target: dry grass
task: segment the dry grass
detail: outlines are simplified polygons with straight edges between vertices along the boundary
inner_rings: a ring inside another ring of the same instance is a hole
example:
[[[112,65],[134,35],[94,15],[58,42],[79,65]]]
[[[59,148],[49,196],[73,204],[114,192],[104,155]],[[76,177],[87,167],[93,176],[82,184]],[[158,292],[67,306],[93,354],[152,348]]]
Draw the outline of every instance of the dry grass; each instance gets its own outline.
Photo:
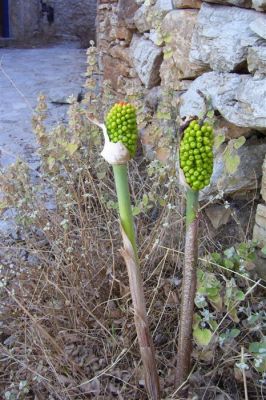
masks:
[[[112,173],[99,156],[101,145],[100,135],[88,123],[84,109],[75,104],[71,107],[68,127],[57,127],[48,135],[43,125],[46,109],[41,101],[34,127],[41,147],[42,171],[37,174],[20,162],[0,176],[0,191],[5,193],[3,204],[16,210],[19,229],[15,236],[1,238],[0,300],[0,393],[4,399],[64,400],[99,399],[147,399],[143,384],[143,373],[137,344],[125,265],[119,252],[121,243]],[[138,204],[141,212],[136,218],[136,222],[141,268],[145,284],[145,291],[164,399],[180,399],[174,387],[175,363],[184,243],[184,200],[176,185],[175,164],[165,166],[147,163],[140,150],[137,160],[130,163],[131,194],[134,204]],[[247,348],[248,342],[259,338],[262,332],[254,332],[247,326],[238,338],[221,349],[216,334],[208,348],[202,349],[195,345],[193,355],[194,366],[189,381],[191,398],[209,400],[242,400],[248,390],[248,400],[262,399],[266,388],[258,382],[261,377],[250,364],[250,370],[239,374],[234,364],[244,358],[242,347]],[[263,310],[264,286],[236,276],[243,290],[250,291],[245,301],[246,310]],[[222,243],[212,236],[202,213],[201,222],[201,255],[222,248]],[[216,313],[209,303],[209,308],[216,316],[219,323],[218,335],[234,325],[226,312]],[[223,282],[223,270],[216,268],[217,277]],[[69,142],[77,144],[75,152],[65,146]],[[145,194],[149,197],[148,205],[142,201]],[[150,167],[154,172],[146,174]]]
[[[113,199],[114,193],[112,177],[109,169],[103,179],[99,179],[93,168],[83,164],[77,179],[65,181],[65,193],[72,204],[67,208],[68,224],[64,226],[66,202],[49,211],[39,197],[33,196],[26,207],[39,210],[33,224],[21,231],[19,238],[4,245],[2,275],[6,276],[7,284],[1,289],[1,377],[0,386],[3,394],[9,391],[17,393],[18,399],[80,399],[91,398],[104,399],[115,398],[146,399],[143,387],[143,378],[136,339],[125,267],[118,250],[121,244],[116,212],[107,208],[103,196]],[[173,385],[178,324],[179,291],[181,277],[183,242],[183,198],[171,189],[166,192],[167,204],[172,204],[172,208],[157,206],[156,216],[153,208],[137,217],[136,229],[140,246],[141,263],[151,326],[156,347],[158,366],[165,398],[179,399]],[[242,399],[242,386],[232,373],[235,363],[240,357],[239,346],[245,342],[248,331],[243,333],[240,343],[225,350],[222,355],[215,344],[211,358],[203,351],[199,358],[199,350],[195,348],[196,363],[190,381],[192,393],[198,392],[201,399],[216,399],[219,393],[226,399]],[[143,174],[144,164],[131,163],[132,197],[136,199],[151,190],[152,180]],[[249,399],[263,398],[259,386],[253,385],[249,392]],[[28,393],[24,395],[18,384],[27,381]],[[230,320],[225,317],[220,332],[230,325]],[[254,288],[255,302],[261,295],[260,289]],[[4,181],[10,184],[10,176],[5,175]],[[5,186],[11,194],[13,188]]]

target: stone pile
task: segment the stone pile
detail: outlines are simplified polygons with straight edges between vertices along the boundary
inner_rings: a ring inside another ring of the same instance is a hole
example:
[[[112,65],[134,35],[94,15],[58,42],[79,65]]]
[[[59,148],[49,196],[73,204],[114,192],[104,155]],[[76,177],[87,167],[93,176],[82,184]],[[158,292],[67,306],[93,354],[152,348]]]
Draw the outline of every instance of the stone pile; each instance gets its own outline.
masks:
[[[266,150],[266,0],[216,0],[204,2],[196,0],[99,0],[98,21],[98,44],[101,54],[101,63],[104,79],[109,79],[115,91],[123,96],[131,87],[140,88],[147,93],[147,108],[151,102],[156,104],[149,109],[153,112],[160,95],[165,89],[173,91],[179,118],[195,115],[201,115],[205,108],[203,98],[198,94],[199,90],[210,100],[215,111],[217,125],[220,133],[224,133],[227,140],[244,136],[248,139],[239,152],[241,163],[236,173],[223,179],[223,187],[218,188],[225,194],[244,197],[259,187],[261,178],[261,168]],[[214,174],[207,196],[217,193],[217,186],[224,172],[222,156],[223,146],[216,158]],[[150,144],[151,129],[147,129]],[[145,144],[145,128],[142,140]],[[154,155],[158,152],[154,144]]]

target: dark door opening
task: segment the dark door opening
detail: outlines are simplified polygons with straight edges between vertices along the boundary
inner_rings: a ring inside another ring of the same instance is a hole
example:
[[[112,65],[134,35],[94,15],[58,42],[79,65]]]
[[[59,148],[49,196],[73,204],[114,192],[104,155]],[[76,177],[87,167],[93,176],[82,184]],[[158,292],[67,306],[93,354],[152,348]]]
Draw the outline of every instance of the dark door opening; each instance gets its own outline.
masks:
[[[9,37],[9,13],[8,0],[0,0],[0,36],[7,38]]]

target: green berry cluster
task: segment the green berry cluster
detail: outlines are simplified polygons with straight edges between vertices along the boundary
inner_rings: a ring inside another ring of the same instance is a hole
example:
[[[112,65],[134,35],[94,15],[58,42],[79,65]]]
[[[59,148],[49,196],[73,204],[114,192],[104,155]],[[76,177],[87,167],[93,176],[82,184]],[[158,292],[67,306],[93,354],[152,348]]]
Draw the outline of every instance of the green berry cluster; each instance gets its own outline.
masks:
[[[209,185],[211,176],[213,171],[213,149],[214,135],[212,126],[206,122],[201,127],[196,120],[193,120],[185,130],[180,147],[180,165],[184,173],[186,181],[191,188],[196,191],[200,190]]]
[[[138,136],[137,132],[136,113],[134,106],[130,104],[123,102],[119,102],[114,105],[110,110],[107,115],[106,122],[108,135],[111,142],[122,142],[128,150],[132,158],[136,154]]]

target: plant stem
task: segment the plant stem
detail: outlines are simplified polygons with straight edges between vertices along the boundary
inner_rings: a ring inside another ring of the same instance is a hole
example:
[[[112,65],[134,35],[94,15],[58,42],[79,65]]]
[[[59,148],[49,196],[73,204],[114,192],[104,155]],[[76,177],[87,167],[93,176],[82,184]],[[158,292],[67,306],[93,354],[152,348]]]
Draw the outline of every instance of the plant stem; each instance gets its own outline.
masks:
[[[156,400],[160,400],[160,392],[159,381],[156,364],[154,347],[148,324],[143,285],[143,281],[140,272],[133,218],[131,206],[128,179],[126,163],[119,165],[113,165],[114,175],[117,193],[124,248],[121,252],[126,264],[129,278],[129,283],[134,311],[134,318],[137,334],[145,375],[145,384],[149,399]]]
[[[113,165],[113,169],[115,182],[118,201],[119,208],[120,220],[121,224],[133,247],[136,259],[138,260],[136,239],[135,236],[134,224],[130,199],[128,179],[127,164],[119,164],[117,165]]]
[[[186,195],[186,201],[187,205],[186,210],[186,233],[185,254],[185,258],[183,274],[181,310],[180,316],[177,360],[176,383],[177,387],[181,386],[189,376],[192,347],[192,327],[193,323],[194,301],[196,290],[196,270],[198,258],[198,209],[199,205],[198,198],[199,192],[188,188]]]

